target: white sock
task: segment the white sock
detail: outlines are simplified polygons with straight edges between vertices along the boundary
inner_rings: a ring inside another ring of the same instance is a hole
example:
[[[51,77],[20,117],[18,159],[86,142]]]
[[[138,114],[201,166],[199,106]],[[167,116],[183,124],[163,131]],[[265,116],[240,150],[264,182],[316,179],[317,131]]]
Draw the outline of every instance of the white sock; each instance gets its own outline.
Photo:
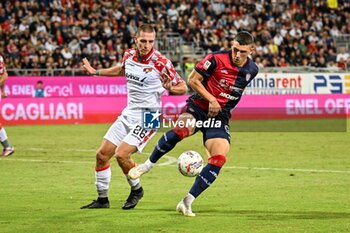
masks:
[[[125,176],[127,180],[127,181],[129,184],[132,190],[136,190],[140,188],[141,187],[140,180],[139,178],[134,180],[129,178],[128,174],[125,174]]]
[[[195,198],[192,194],[188,193],[186,197],[183,199],[185,206],[191,206],[193,202],[195,199]]]
[[[148,158],[144,163],[144,164],[147,168],[148,172],[149,171],[154,167],[155,163],[151,162]]]
[[[0,142],[3,142],[8,139],[5,129],[1,127],[0,132]]]
[[[107,166],[98,171],[95,171],[95,176],[96,180],[95,184],[97,189],[98,195],[98,197],[103,197],[101,198],[108,197],[108,193],[109,185],[111,178],[111,172],[110,165]]]

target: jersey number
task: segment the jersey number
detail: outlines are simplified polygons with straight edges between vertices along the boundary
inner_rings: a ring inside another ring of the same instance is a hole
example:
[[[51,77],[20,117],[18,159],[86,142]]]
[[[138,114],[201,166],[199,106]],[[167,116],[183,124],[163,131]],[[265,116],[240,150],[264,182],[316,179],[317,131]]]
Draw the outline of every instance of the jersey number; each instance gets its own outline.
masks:
[[[143,128],[139,125],[137,125],[133,131],[133,134],[140,137],[142,139],[146,136],[147,130]]]

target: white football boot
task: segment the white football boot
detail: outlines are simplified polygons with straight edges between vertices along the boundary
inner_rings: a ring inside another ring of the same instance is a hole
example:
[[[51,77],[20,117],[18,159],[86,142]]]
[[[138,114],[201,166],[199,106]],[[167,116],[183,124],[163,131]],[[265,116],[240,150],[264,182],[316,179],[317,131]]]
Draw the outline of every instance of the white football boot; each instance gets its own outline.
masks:
[[[150,171],[150,168],[145,164],[140,164],[135,167],[131,168],[128,173],[128,176],[132,179],[134,180],[141,177],[144,174]]]
[[[14,153],[15,149],[14,151],[14,147],[6,147],[8,148],[4,148],[2,154],[0,155],[7,157],[5,156],[9,156]]]
[[[176,209],[178,212],[182,212],[184,216],[193,217],[197,216],[195,214],[195,213],[192,212],[191,207],[192,206],[186,206],[183,200],[181,200],[178,204],[176,208]]]

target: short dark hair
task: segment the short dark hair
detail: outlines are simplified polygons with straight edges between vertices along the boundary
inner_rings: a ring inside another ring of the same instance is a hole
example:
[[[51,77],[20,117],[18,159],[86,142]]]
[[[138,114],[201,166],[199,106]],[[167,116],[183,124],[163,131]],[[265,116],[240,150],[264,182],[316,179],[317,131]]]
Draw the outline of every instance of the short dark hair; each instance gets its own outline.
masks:
[[[238,42],[241,45],[247,45],[254,44],[254,37],[247,31],[241,31],[235,36],[234,40]]]
[[[143,24],[139,26],[137,32],[136,31],[136,36],[140,36],[140,32],[142,31],[143,32],[151,33],[155,33],[155,31],[154,27],[150,24]]]
[[[37,84],[43,84],[43,82],[44,81],[41,80],[37,81]]]

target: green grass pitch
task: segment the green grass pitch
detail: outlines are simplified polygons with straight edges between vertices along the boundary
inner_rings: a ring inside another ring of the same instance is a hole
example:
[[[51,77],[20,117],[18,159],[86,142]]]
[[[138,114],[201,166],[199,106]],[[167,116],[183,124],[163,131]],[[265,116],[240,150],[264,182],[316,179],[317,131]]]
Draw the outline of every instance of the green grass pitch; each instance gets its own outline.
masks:
[[[111,208],[100,210],[79,210],[80,206],[85,205],[97,197],[94,182],[94,169],[95,153],[109,124],[94,125],[28,126],[9,126],[5,128],[16,149],[15,155],[7,158],[0,158],[0,232],[134,232],[275,232],[350,232],[350,138],[349,129],[345,132],[240,132],[232,133],[232,146],[227,162],[215,183],[194,202],[193,211],[198,215],[194,218],[185,217],[175,211],[176,205],[188,191],[194,179],[181,176],[173,162],[184,150],[194,149],[205,156],[200,133],[182,142],[159,163],[163,166],[157,166],[142,178],[145,195],[136,208],[128,211],[122,210],[121,206],[129,193],[129,187],[115,160],[112,161],[112,180],[109,193]],[[133,155],[136,162],[145,161],[161,134],[159,132],[145,148],[146,153]]]

